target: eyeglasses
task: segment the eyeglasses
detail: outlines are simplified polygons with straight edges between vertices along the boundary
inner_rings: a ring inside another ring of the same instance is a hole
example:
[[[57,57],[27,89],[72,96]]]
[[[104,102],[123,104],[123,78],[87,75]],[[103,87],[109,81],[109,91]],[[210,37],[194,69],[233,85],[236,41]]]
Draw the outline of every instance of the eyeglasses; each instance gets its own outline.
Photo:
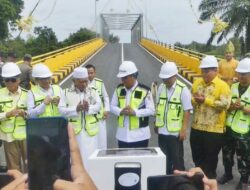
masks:
[[[48,78],[37,78],[37,80],[43,81],[47,81],[51,79],[51,77],[46,77]]]
[[[4,81],[6,82],[10,82],[15,83],[17,80],[17,78],[5,78]]]
[[[204,68],[200,70],[203,72],[201,73],[206,74],[212,71],[216,71],[216,69],[214,68]]]
[[[121,80],[126,80],[130,75],[127,76],[123,77],[122,76]]]

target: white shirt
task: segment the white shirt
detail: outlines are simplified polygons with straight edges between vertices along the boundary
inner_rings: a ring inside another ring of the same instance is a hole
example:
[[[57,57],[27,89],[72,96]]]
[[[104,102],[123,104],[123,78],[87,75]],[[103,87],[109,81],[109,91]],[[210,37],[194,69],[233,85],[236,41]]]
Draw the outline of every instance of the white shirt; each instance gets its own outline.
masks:
[[[29,117],[34,118],[32,117],[36,117],[41,114],[45,111],[46,105],[42,102],[40,105],[36,106],[33,94],[31,90],[29,90],[28,93],[28,100],[27,104]],[[44,89],[39,86],[37,87],[39,88],[41,93],[46,97],[47,96],[54,96],[54,92],[53,91],[52,86],[47,90]],[[60,99],[59,103],[65,99],[64,96],[64,94],[60,88]]]
[[[104,103],[103,101],[104,105],[104,110],[108,112],[110,111],[110,106],[109,97],[106,90],[104,83],[102,83],[102,91],[101,93],[103,97]],[[95,87],[96,87],[96,83],[95,85],[96,82],[94,78],[92,81],[89,81],[89,85]]]
[[[181,103],[184,111],[192,110],[193,109],[191,101],[191,94],[188,88],[186,87],[184,87],[181,94]],[[176,133],[171,132],[171,134],[167,129],[166,122],[164,126],[164,127],[159,128],[158,131],[159,134],[168,135],[178,136],[179,134],[178,132]],[[169,90],[167,87],[167,95],[168,101],[169,101],[173,94],[176,86],[176,81]],[[159,87],[158,89],[157,96],[157,103],[158,105],[159,98],[165,84],[162,83]],[[166,106],[165,113],[166,114],[168,110],[168,106]]]
[[[72,89],[68,92],[67,93],[64,101],[60,101],[59,106],[59,111],[63,116],[68,117],[79,117],[77,116],[81,113],[79,112],[77,112],[76,109],[77,105],[83,100],[87,101],[89,104],[89,108],[88,112],[84,112],[89,115],[96,114],[100,111],[101,105],[101,100],[97,92],[98,91],[96,91],[89,87],[87,87],[85,91],[82,92],[75,88]],[[72,106],[67,107],[66,103],[67,103]]]
[[[150,131],[149,126],[131,130],[129,128],[129,117],[125,115],[124,120],[124,128],[118,127],[116,135],[116,138],[121,141],[126,142],[133,142],[142,141],[150,138]],[[141,109],[134,110],[136,114],[136,117],[142,117],[153,116],[155,112],[155,109],[153,100],[151,92],[149,90],[147,97],[146,97],[144,102],[145,104],[145,108]],[[115,91],[112,98],[110,109],[111,107],[111,111],[114,115],[119,116],[122,109],[118,106],[118,99]],[[126,105],[130,105],[130,98],[132,93],[138,84],[137,80],[134,85],[131,89],[126,89],[125,87],[126,93]]]

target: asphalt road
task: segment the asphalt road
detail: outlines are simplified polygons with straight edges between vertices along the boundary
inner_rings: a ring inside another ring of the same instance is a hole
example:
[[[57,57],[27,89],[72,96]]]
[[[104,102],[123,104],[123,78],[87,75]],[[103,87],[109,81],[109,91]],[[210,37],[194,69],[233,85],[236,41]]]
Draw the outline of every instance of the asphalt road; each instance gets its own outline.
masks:
[[[119,65],[121,64],[122,55],[121,50],[122,44],[109,44],[101,51],[95,56],[86,63],[84,64],[91,64],[95,65],[97,72],[97,77],[103,79],[108,93],[111,99],[113,93],[115,88],[120,82],[116,75],[118,72]],[[153,57],[149,55],[146,51],[139,46],[135,44],[123,44],[124,54],[124,60],[130,60],[134,61],[139,70],[139,74],[138,81],[146,85],[151,86],[152,81],[158,81],[158,85],[161,81],[158,77],[159,71],[160,71],[161,63]],[[116,118],[111,114],[107,121],[108,141],[108,147],[113,148],[117,147],[117,142],[115,138],[116,126]],[[184,155],[185,165],[187,169],[193,167],[192,157],[190,149],[189,139],[188,137],[184,144],[185,156]],[[233,190],[237,184],[239,180],[239,175],[236,166],[234,168],[234,179],[229,183],[225,185],[219,187],[219,189],[224,190]],[[157,140],[157,136],[152,130],[151,132],[152,136],[148,145],[153,147],[158,146]],[[220,159],[218,166],[217,172],[218,176],[221,176],[223,172],[223,169],[221,161],[221,154]],[[73,84],[70,78],[69,80],[62,84],[62,88],[68,87]]]

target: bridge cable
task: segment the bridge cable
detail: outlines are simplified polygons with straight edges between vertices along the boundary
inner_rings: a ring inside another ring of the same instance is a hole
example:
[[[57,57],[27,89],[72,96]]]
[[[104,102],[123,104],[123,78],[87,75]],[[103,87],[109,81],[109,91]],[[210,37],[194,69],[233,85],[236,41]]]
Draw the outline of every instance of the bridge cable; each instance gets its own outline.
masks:
[[[54,0],[54,2],[51,9],[49,13],[46,17],[42,19],[37,21],[38,22],[42,22],[47,20],[53,13],[55,9],[57,2],[57,0]]]
[[[147,17],[145,17],[147,23],[148,21],[149,25],[149,28],[153,33],[157,40],[159,41],[158,35],[155,30],[153,26]],[[139,10],[143,13],[144,13],[143,9],[140,8],[136,2],[137,1],[132,1]]]
[[[104,6],[101,10],[100,12],[101,14],[104,10],[105,8],[106,10],[107,6],[114,0],[108,0]],[[91,30],[94,30],[95,26],[96,25],[98,20],[98,16],[97,16],[94,21],[92,25],[91,26]]]

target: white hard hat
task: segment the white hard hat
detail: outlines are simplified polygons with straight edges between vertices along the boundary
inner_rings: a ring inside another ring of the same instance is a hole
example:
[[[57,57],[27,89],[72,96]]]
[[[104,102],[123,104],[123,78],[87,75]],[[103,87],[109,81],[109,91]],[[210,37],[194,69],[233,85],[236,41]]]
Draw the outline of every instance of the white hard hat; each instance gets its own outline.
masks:
[[[73,78],[80,78],[80,79],[84,78],[88,78],[88,72],[86,68],[80,67],[78,67],[74,69],[73,73],[72,77],[73,75]]]
[[[117,75],[118,78],[120,78],[136,73],[138,71],[134,63],[135,62],[129,61],[123,61],[119,68],[119,73]]]
[[[235,71],[239,73],[249,73],[250,71],[250,58],[245,58],[241,60],[238,65]]]
[[[7,78],[14,77],[20,74],[21,74],[21,72],[17,64],[12,62],[7,62],[9,63],[4,64],[2,68],[2,72],[1,74],[3,78]]]
[[[159,76],[162,79],[166,79],[171,77],[177,74],[178,72],[178,70],[175,63],[173,62],[166,62],[166,63],[162,65]]]
[[[32,77],[37,78],[47,78],[52,76],[52,74],[50,70],[47,66],[42,63],[39,63],[35,65],[32,70]]]
[[[218,66],[218,62],[215,56],[207,55],[209,56],[205,56],[202,60],[200,66],[198,67],[202,69],[205,68],[217,68]]]

